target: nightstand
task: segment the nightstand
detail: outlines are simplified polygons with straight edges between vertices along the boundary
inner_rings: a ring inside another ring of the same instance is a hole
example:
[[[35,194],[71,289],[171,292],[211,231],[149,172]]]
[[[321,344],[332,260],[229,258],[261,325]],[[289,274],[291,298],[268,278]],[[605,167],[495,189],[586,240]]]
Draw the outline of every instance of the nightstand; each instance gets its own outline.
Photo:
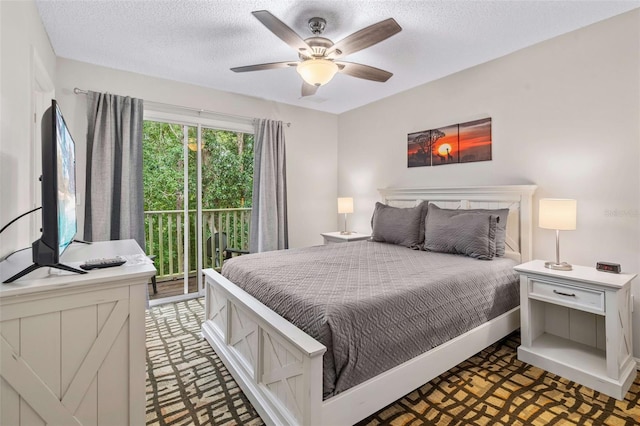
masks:
[[[358,241],[366,240],[370,238],[370,234],[364,234],[352,232],[351,234],[344,235],[339,232],[330,232],[326,233],[321,234],[324,239],[324,244],[341,243],[351,242]]]
[[[622,401],[636,376],[636,366],[632,354],[631,305],[631,282],[637,274],[615,274],[598,271],[594,268],[574,265],[572,271],[556,271],[544,267],[544,261],[536,260],[514,267],[520,274],[521,326],[521,345],[518,349],[518,359],[591,388]]]

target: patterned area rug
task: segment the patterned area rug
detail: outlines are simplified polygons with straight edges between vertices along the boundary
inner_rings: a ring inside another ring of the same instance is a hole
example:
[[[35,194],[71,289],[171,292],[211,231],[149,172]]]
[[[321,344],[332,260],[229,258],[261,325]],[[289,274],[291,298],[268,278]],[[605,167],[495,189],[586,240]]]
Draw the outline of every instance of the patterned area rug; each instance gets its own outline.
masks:
[[[517,360],[516,349],[520,343],[516,332],[359,423],[358,426],[373,425],[640,425],[640,373],[622,402]],[[147,312],[147,425],[263,425],[262,421],[212,349],[199,335],[204,309],[202,298],[188,301],[154,307]]]
[[[147,425],[263,425],[262,421],[211,347],[200,335],[200,327],[204,314],[204,299],[194,299],[189,301],[163,305],[148,309],[146,317],[147,346],[146,417]]]

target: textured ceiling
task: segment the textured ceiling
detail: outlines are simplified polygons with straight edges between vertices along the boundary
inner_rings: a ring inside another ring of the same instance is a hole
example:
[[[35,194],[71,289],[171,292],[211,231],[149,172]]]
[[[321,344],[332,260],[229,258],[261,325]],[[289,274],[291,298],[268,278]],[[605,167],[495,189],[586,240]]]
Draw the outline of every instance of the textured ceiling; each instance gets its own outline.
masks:
[[[36,0],[37,6],[57,56],[99,65],[257,97],[327,112],[340,113],[493,59],[525,47],[638,7],[640,1],[528,1],[522,0],[500,1],[431,1],[362,1],[352,0],[330,1],[206,1]],[[261,63],[298,60],[296,52],[264,27],[250,11],[267,9],[304,38],[311,36],[306,23],[312,16],[324,17],[327,22],[324,36],[335,42],[360,29],[392,16],[404,30],[375,46],[345,57],[347,61],[362,63],[395,73],[387,83],[372,82],[340,74],[311,97],[300,98],[301,79],[294,68],[242,73],[231,72],[228,68]]]

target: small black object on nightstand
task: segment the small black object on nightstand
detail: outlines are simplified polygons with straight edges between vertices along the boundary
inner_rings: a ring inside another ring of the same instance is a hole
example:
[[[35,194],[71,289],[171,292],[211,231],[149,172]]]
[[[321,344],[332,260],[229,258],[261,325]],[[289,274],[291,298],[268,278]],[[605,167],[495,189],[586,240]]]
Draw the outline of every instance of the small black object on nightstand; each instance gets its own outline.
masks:
[[[606,262],[602,261],[598,261],[596,265],[596,269],[600,271],[608,272],[613,273],[619,273],[621,272],[621,268],[620,264],[616,263]]]

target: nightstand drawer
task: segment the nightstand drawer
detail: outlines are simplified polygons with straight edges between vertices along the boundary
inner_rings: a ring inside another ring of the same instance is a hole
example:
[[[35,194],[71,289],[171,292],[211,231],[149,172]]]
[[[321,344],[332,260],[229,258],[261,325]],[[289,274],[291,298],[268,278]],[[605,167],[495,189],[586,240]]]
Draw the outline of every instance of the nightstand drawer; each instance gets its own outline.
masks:
[[[530,288],[529,297],[542,300],[580,310],[596,313],[605,314],[605,299],[603,291],[593,290],[579,287],[567,286],[555,283],[545,282],[534,279],[530,281]]]

